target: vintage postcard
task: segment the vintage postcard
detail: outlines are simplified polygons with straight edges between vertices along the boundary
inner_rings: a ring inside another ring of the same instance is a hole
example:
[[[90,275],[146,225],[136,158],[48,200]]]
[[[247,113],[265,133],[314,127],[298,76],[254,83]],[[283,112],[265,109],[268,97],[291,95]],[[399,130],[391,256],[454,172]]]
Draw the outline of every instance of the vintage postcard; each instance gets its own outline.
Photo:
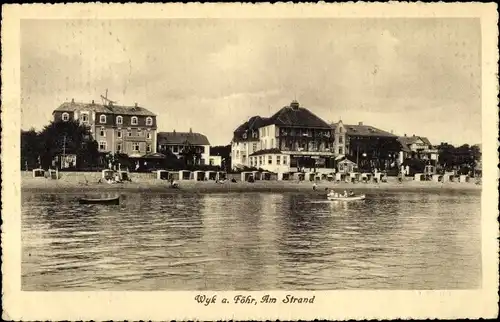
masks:
[[[498,103],[498,48],[497,7],[495,3],[197,4],[69,4],[5,5],[2,9],[2,294],[4,320],[212,320],[413,319],[494,318],[498,313]]]

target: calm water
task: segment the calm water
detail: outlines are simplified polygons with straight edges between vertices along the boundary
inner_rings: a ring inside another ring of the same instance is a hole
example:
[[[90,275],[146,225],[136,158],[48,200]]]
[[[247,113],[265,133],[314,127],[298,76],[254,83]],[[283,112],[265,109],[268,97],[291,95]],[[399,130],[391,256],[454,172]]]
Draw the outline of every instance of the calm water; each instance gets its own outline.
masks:
[[[121,206],[79,205],[76,201],[79,196],[67,194],[59,195],[23,193],[22,232],[23,259],[22,268],[22,290],[179,290],[360,289],[468,289],[481,287],[480,192],[409,193],[368,191],[368,200],[346,203],[324,201],[320,195],[306,194],[237,193],[233,194],[122,194]]]

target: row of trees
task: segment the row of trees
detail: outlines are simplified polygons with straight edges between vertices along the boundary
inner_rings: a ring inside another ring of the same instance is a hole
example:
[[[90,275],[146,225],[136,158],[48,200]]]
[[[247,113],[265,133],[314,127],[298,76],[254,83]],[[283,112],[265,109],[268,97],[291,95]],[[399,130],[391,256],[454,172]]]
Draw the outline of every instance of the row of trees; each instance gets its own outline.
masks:
[[[471,145],[465,144],[458,147],[454,147],[453,145],[446,143],[441,143],[437,148],[439,152],[439,160],[438,162],[441,167],[448,170],[454,169],[467,168],[474,169],[478,164],[481,160],[481,150],[479,145]]]
[[[65,122],[52,122],[38,132],[33,129],[26,131],[21,131],[21,168],[34,168],[38,167],[47,168],[54,166],[54,162],[58,156],[72,154],[77,156],[78,163],[83,167],[92,167],[98,164],[100,155],[98,151],[98,146],[96,141],[92,139],[89,128],[74,121],[69,121]]]

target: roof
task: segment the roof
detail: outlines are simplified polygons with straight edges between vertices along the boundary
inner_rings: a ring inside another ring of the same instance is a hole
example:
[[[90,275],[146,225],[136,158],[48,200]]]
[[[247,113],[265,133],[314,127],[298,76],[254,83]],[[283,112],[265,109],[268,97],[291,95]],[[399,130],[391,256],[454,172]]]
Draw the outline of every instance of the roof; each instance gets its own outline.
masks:
[[[257,151],[249,155],[250,156],[256,156],[268,154],[282,154],[282,152],[278,149],[276,148],[272,148],[274,149],[266,149]]]
[[[77,102],[71,101],[73,102],[65,102],[55,109],[54,112],[58,111],[65,112],[72,112],[76,111],[85,110],[93,111],[97,113],[102,113],[122,115],[152,116],[156,116],[157,115],[148,110],[142,107],[138,106],[129,106],[111,105],[107,105],[97,104],[93,102],[91,103],[85,103]]]
[[[187,144],[196,145],[210,145],[208,138],[204,135],[199,133],[191,132],[178,132],[174,131],[172,132],[159,132],[157,135],[157,141],[159,145]]]
[[[250,141],[259,141],[258,137],[253,139],[251,132],[254,131],[258,134],[258,129],[263,126],[267,125],[269,119],[259,116],[252,116],[249,120],[240,125],[234,132],[233,140],[237,141],[241,140]],[[243,140],[243,134],[247,133],[247,138]]]
[[[346,131],[347,135],[355,136],[359,136],[382,137],[391,137],[396,138],[397,136],[391,133],[374,127],[369,125],[364,125],[360,124],[356,125],[351,125],[345,124],[344,127]]]
[[[282,108],[268,119],[266,123],[269,124],[274,124],[280,126],[300,127],[307,128],[330,128],[329,124],[306,108],[300,106],[297,101],[292,101],[291,106],[286,106]]]
[[[420,140],[426,145],[430,146],[432,145],[429,140],[425,137],[415,136],[401,136],[403,137],[398,137],[398,141],[400,142],[403,147],[411,145],[415,143],[419,140]]]

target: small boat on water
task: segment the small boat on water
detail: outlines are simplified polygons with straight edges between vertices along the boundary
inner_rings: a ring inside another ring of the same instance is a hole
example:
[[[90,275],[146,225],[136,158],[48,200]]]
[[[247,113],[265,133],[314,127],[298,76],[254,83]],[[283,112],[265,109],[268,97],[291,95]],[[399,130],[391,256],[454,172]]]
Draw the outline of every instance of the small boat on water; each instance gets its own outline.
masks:
[[[363,194],[359,195],[355,195],[345,196],[337,194],[333,194],[329,193],[327,196],[327,199],[333,201],[350,201],[363,200],[365,199],[365,195]]]
[[[95,204],[114,205],[119,205],[120,199],[119,195],[118,197],[104,198],[80,198],[79,201],[80,204]]]

